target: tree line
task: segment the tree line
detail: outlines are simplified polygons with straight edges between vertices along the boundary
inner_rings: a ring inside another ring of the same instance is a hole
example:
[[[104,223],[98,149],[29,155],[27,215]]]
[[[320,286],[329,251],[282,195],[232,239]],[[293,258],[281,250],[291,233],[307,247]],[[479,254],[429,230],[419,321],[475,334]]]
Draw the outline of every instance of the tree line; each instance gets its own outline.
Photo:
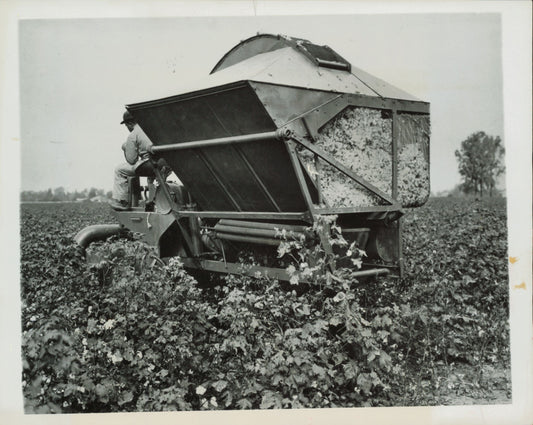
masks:
[[[493,196],[495,192],[497,177],[505,172],[504,159],[505,152],[501,138],[488,135],[484,131],[479,131],[470,135],[466,140],[462,141],[460,149],[455,151],[455,155],[458,161],[459,172],[462,177],[463,181],[459,188],[465,193],[482,196],[486,195]]]
[[[106,191],[92,187],[88,189],[87,188],[80,191],[77,190],[73,191],[68,191],[63,187],[59,187],[54,189],[50,188],[46,190],[38,191],[27,190],[21,192],[20,198],[21,202],[65,202],[92,199],[96,197],[112,198],[112,191]]]

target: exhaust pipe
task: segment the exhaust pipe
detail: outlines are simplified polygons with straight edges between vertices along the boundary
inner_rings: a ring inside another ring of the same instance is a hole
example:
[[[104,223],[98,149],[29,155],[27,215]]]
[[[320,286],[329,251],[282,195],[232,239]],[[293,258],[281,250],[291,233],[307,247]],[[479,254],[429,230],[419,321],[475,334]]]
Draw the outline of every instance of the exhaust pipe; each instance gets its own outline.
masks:
[[[74,240],[82,250],[85,255],[85,249],[93,242],[107,239],[109,237],[114,235],[118,235],[126,230],[124,227],[118,224],[101,224],[95,225],[88,226],[78,232],[74,238]]]

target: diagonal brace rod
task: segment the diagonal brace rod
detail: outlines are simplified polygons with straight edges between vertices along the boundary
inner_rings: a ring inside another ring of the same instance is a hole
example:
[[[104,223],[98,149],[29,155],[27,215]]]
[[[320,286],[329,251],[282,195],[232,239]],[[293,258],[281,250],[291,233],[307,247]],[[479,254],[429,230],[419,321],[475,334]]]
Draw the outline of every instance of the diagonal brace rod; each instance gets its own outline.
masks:
[[[314,145],[293,134],[290,138],[295,141],[320,157],[334,167],[367,189],[371,191],[379,197],[393,205],[399,206],[398,201],[376,187],[359,176],[350,169],[339,162],[321,148]]]

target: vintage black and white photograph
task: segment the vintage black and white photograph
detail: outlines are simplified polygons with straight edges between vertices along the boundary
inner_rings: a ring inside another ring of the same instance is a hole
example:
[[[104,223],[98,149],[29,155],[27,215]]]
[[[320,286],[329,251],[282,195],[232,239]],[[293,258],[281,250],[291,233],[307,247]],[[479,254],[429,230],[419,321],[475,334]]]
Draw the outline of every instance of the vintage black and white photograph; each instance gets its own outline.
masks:
[[[527,257],[511,252],[508,241],[508,170],[504,112],[502,17],[499,13],[325,14],[321,15],[99,18],[22,18],[17,21],[20,106],[20,389],[25,414],[294,409],[431,406],[512,405],[510,289],[530,294],[529,281],[510,282],[510,268]]]

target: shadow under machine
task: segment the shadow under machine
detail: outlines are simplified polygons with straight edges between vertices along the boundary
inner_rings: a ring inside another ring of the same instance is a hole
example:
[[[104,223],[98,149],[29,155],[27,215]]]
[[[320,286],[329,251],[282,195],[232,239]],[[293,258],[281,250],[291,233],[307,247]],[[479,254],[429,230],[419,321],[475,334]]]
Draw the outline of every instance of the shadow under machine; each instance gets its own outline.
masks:
[[[184,185],[168,183],[157,166],[154,171],[158,184],[153,213],[136,206],[126,212],[114,212],[121,226],[142,234],[145,241],[156,247],[161,258],[179,256],[187,268],[222,273],[264,275],[282,280],[290,278],[285,268],[269,261],[245,269],[233,254],[244,247],[260,249],[269,259],[275,259],[282,234],[313,244],[319,244],[327,255],[330,250],[326,225],[315,237],[307,231],[323,215],[334,215],[345,239],[356,244],[367,253],[358,275],[402,274],[401,222],[402,208],[423,206],[429,196],[429,104],[353,66],[329,47],[317,45],[302,39],[264,34],[242,41],[222,57],[198,89],[171,97],[127,105],[129,111],[153,143],[152,153],[154,164],[162,158]],[[104,234],[116,231],[117,227],[99,228],[92,226],[81,232],[77,239],[84,246]]]

